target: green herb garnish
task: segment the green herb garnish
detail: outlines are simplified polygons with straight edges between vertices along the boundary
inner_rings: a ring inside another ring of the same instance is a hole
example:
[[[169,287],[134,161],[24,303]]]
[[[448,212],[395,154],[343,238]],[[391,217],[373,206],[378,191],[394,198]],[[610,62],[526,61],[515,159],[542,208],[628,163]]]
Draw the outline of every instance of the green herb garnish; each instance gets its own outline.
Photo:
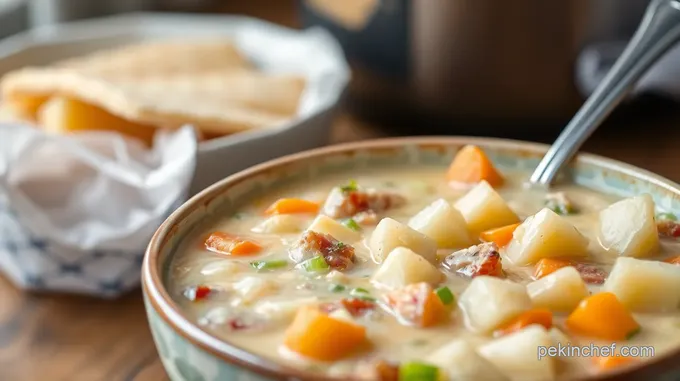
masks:
[[[354,219],[350,218],[348,219],[343,221],[343,224],[347,227],[355,231],[360,231],[361,229],[361,228],[357,222]]]
[[[332,292],[337,293],[345,291],[346,287],[344,285],[338,284],[331,284],[329,287],[329,291]]]
[[[398,381],[437,381],[439,378],[439,369],[435,366],[420,362],[407,362],[399,365],[399,372]]]
[[[677,217],[674,214],[670,213],[664,212],[656,215],[656,219],[659,220],[677,221]]]
[[[356,181],[354,180],[350,180],[348,184],[341,187],[340,188],[343,193],[347,193],[357,191],[358,189],[358,185]]]
[[[556,193],[551,193],[546,196],[545,207],[546,207],[554,212],[559,215],[568,215],[577,213],[577,212],[572,203],[567,197],[564,192],[554,192]]]
[[[362,287],[358,287],[353,289],[352,289],[349,294],[354,297],[358,299],[375,302],[376,298],[372,297],[367,289],[361,288]]]
[[[329,271],[330,267],[322,256],[317,256],[300,263],[300,267],[301,267],[308,272],[324,272]]]
[[[250,262],[250,266],[256,269],[257,270],[269,270],[281,268],[286,267],[289,263],[285,260],[272,260],[270,261],[258,261]]]
[[[444,305],[448,305],[452,304],[455,300],[455,297],[449,288],[445,286],[436,289],[435,292]]]
[[[239,213],[234,213],[232,216],[232,218],[237,220],[241,220],[245,217],[245,213],[237,212]]]
[[[626,335],[626,340],[630,340],[631,339],[635,336],[640,333],[641,329],[639,328],[636,329],[630,332]]]

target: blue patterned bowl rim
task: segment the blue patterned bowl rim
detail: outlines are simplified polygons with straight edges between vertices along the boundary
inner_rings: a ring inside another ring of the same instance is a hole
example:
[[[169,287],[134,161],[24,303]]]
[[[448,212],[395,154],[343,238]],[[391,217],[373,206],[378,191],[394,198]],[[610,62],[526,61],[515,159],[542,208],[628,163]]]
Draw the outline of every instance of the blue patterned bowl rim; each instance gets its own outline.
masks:
[[[212,185],[193,197],[171,214],[155,233],[147,249],[142,268],[142,286],[151,306],[171,329],[194,345],[221,360],[273,379],[322,381],[334,379],[320,377],[316,374],[296,369],[268,360],[221,340],[200,327],[184,315],[178,305],[173,301],[164,285],[163,274],[167,269],[160,256],[174,248],[170,245],[176,245],[174,238],[192,229],[186,222],[188,216],[206,214],[211,203],[221,203],[220,196],[227,194],[238,184],[245,183],[253,178],[293,167],[312,166],[321,158],[334,157],[350,157],[360,152],[366,152],[370,154],[403,152],[411,147],[417,150],[454,151],[467,144],[475,144],[487,151],[493,159],[498,153],[516,157],[535,166],[549,147],[543,144],[505,139],[443,136],[378,139],[334,145],[290,155],[263,163],[232,175]],[[680,215],[680,185],[651,172],[611,159],[581,152],[569,165],[566,172],[575,171],[580,174],[590,171],[615,180],[611,192],[620,194],[647,192],[666,210]],[[610,373],[590,376],[580,381],[607,381],[667,377],[679,367],[680,348],[647,362],[632,365]],[[593,187],[587,179],[579,184]],[[165,263],[172,255],[166,255]]]

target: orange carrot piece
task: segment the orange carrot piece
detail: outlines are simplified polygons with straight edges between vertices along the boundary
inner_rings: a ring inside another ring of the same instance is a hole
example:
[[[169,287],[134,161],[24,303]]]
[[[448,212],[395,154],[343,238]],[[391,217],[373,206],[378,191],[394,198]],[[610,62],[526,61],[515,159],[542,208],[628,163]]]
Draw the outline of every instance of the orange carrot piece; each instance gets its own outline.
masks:
[[[334,361],[345,357],[362,344],[366,338],[366,331],[365,327],[351,322],[333,318],[324,313],[317,306],[304,306],[299,309],[294,320],[285,332],[284,344],[291,350],[304,356],[321,361]]]
[[[314,214],[318,212],[320,208],[319,203],[302,199],[290,198],[282,198],[273,203],[264,213],[268,215],[279,214],[290,214],[309,213]]]
[[[635,359],[631,357],[617,355],[593,357],[593,360],[598,369],[602,371],[607,371],[611,370],[633,363]]]
[[[503,185],[504,179],[495,168],[490,160],[480,147],[472,145],[467,145],[460,150],[457,154],[449,167],[446,177],[448,182],[452,183],[475,184],[485,179],[492,187]]]
[[[422,282],[420,283],[411,284],[390,292],[385,295],[387,304],[392,311],[399,319],[421,328],[433,326],[439,323],[445,319],[449,311],[443,303],[440,298],[429,284]]]
[[[503,247],[509,243],[513,236],[513,233],[520,224],[521,223],[517,223],[493,229],[482,232],[480,235],[481,240],[488,242],[494,242],[498,247]]]
[[[232,245],[230,253],[237,256],[244,255],[250,255],[255,254],[262,250],[262,247],[258,244],[252,241],[246,240],[236,241]]]
[[[567,260],[558,259],[552,258],[543,258],[537,262],[535,266],[534,277],[535,279],[539,279],[548,275],[560,269],[561,268],[573,265],[573,263]]]
[[[639,331],[640,326],[635,320],[629,311],[617,298],[613,293],[607,292],[602,292],[585,298],[568,317],[566,321],[567,328],[573,332],[606,340],[622,340],[627,338]]]
[[[680,256],[677,256],[669,258],[665,260],[664,261],[664,262],[677,265],[680,265]]]
[[[433,290],[428,296],[423,306],[422,317],[421,323],[423,327],[428,327],[436,325],[442,321],[445,317],[448,310],[441,300],[437,294]]]
[[[206,240],[204,244],[207,249],[214,252],[227,255],[239,256],[256,254],[264,248],[255,242],[234,237],[222,232],[213,232]]]
[[[553,315],[551,311],[547,309],[534,309],[525,312],[503,325],[494,332],[495,335],[500,336],[507,335],[518,331],[532,324],[538,324],[543,326],[547,329],[552,328],[553,319]]]

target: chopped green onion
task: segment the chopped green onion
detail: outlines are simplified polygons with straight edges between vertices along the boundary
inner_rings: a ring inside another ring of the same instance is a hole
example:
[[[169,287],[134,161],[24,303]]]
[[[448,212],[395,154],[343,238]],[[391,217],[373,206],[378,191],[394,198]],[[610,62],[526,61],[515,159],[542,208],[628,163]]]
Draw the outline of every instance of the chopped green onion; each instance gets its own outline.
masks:
[[[281,268],[286,267],[289,263],[285,260],[272,260],[270,261],[258,261],[250,262],[250,266],[256,269],[257,270],[269,270]]]
[[[638,334],[639,334],[640,330],[640,328],[638,328],[630,332],[626,335],[626,339],[629,340],[631,339]]]
[[[343,285],[339,284],[331,284],[329,287],[329,291],[336,293],[342,292],[347,288]]]
[[[348,184],[344,186],[340,187],[341,191],[345,193],[357,191],[358,189],[358,185],[356,181],[354,180],[350,180]]]
[[[449,288],[445,286],[436,289],[435,292],[444,305],[448,305],[452,304],[455,300],[455,297]]]
[[[399,365],[399,374],[398,381],[437,381],[439,378],[439,369],[435,366],[419,362],[409,362]]]
[[[545,206],[554,212],[559,215],[567,215],[575,213],[575,211],[571,205],[558,203],[556,202],[548,201]]]
[[[359,287],[352,289],[350,293],[351,295],[358,294],[370,294],[370,293],[367,289]]]
[[[360,231],[361,229],[361,228],[357,222],[354,219],[350,218],[342,222],[347,227],[355,231]]]
[[[356,298],[368,301],[376,301],[376,298],[375,298],[371,296],[369,291],[363,288],[359,287],[358,287],[356,288],[355,288],[350,291],[350,295]]]
[[[677,217],[673,214],[664,212],[665,213],[661,213],[657,214],[656,218],[660,220],[666,220],[673,221],[677,221]]]
[[[245,214],[239,212],[232,215],[232,218],[238,220],[242,220],[245,216]]]
[[[301,263],[300,266],[308,272],[323,272],[327,271],[331,268],[322,256],[316,256]]]

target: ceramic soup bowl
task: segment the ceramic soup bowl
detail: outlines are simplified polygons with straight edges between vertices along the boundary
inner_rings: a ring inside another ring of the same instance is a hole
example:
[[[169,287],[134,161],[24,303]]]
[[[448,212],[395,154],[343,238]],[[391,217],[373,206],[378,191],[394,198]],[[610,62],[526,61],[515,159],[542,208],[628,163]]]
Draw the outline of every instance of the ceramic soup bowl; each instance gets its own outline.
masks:
[[[162,225],[152,238],[145,257],[142,276],[147,315],[160,357],[172,381],[211,381],[320,380],[318,376],[266,360],[219,339],[188,319],[166,290],[169,273],[169,264],[182,240],[205,219],[217,214],[227,213],[245,200],[291,181],[310,180],[319,174],[365,167],[424,165],[438,165],[445,169],[459,148],[467,144],[475,144],[483,148],[501,170],[518,169],[530,171],[536,166],[548,147],[540,144],[505,140],[455,137],[433,137],[429,138],[403,138],[368,141],[328,147],[304,152],[271,161],[235,174],[213,185],[191,199],[174,212]],[[627,197],[644,192],[651,194],[658,207],[680,216],[680,186],[653,173],[616,161],[582,153],[565,172],[566,180],[603,193]],[[628,369],[594,377],[590,380],[676,380],[680,378],[680,345],[677,351],[653,358]]]

